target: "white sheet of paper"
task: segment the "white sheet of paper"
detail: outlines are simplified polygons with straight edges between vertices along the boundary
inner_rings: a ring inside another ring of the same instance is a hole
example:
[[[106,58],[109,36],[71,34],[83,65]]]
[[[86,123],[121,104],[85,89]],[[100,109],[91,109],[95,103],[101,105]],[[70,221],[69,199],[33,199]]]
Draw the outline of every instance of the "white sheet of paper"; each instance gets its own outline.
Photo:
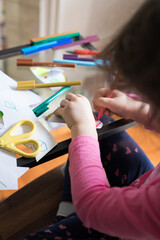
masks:
[[[12,179],[12,182],[8,184],[8,191],[9,189],[12,190],[17,190],[18,188],[18,178],[22,176],[23,174],[29,170],[29,168],[27,167],[18,167],[14,170],[13,168],[12,172],[13,170],[16,174],[16,177],[14,182]]]
[[[0,109],[3,113],[3,121],[4,125],[3,128],[0,128],[0,136],[1,136],[12,127],[16,123],[21,120],[27,119],[33,121],[36,125],[36,132],[31,138],[38,140],[41,146],[41,153],[37,156],[36,160],[38,161],[47,153],[57,144],[54,138],[50,134],[42,125],[29,106],[29,105],[38,103],[40,99],[37,95],[29,91],[25,91],[13,90],[12,87],[15,87],[15,81],[10,78],[6,75],[0,71],[0,79],[2,90],[0,96]],[[18,189],[18,178],[26,172],[29,168],[17,167],[16,155],[4,149],[0,148],[0,190]],[[24,128],[20,128],[16,132],[16,134],[24,133]]]
[[[0,165],[0,190],[7,190],[11,189],[10,186],[12,183],[12,189],[17,189],[17,177],[16,173],[12,168],[6,167],[4,167],[1,163]]]
[[[31,91],[27,90],[17,90],[17,82],[1,71],[0,72],[0,84],[2,91],[9,90],[10,90],[10,95],[14,95],[15,98],[25,105],[32,105],[40,103],[42,100],[42,98],[36,94]]]
[[[18,188],[18,178],[24,174],[24,173],[28,171],[29,168],[26,167],[26,168],[21,167],[11,168],[7,166],[7,167],[0,163],[0,190],[17,190]]]
[[[9,190],[14,189],[14,190],[18,189],[18,178],[25,173],[28,169],[29,168],[25,168],[25,171],[24,168],[20,169],[19,169],[16,167],[12,167],[5,165],[0,162],[0,190]]]
[[[36,131],[34,135],[32,137],[40,143],[41,150],[39,154],[38,155],[37,157],[36,155],[36,161],[38,161],[50,151],[53,147],[57,145],[57,143],[53,137],[51,135],[43,126],[40,122],[37,121],[36,124]],[[31,147],[34,151],[34,146],[32,146]]]
[[[0,111],[2,111],[4,115],[3,116],[4,127],[1,129],[0,130],[0,136],[2,135],[10,128],[19,121],[24,119],[28,119],[34,121],[32,122],[36,122],[37,120],[36,116],[30,108],[29,106],[25,106],[12,95],[12,93],[10,96],[10,91],[2,91],[0,95]]]
[[[16,156],[15,154],[4,149],[0,148],[0,163],[6,166],[13,167],[11,168],[16,168],[17,166]]]
[[[7,97],[7,96],[6,92],[3,92],[0,97],[0,111],[4,112],[3,118],[4,124],[4,128],[0,129],[0,136],[1,136],[10,128],[19,121],[25,119],[27,119],[32,121],[37,124],[36,125],[36,131],[32,138],[38,140],[41,146],[41,150],[40,154],[36,157],[36,160],[39,160],[57,144],[55,140],[51,135],[42,125],[38,120],[38,119],[30,108],[31,107],[25,106],[25,107],[18,102],[11,96]],[[19,132],[17,128],[16,134],[20,134],[24,133],[24,129],[23,128],[19,128]],[[34,145],[33,148],[34,150]]]

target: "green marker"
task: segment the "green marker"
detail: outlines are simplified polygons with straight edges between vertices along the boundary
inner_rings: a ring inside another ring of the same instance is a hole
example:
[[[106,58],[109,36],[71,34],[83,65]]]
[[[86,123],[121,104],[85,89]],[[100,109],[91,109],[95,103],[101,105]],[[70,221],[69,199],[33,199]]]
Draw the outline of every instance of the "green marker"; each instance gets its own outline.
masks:
[[[55,41],[61,39],[71,37],[69,38],[76,37],[80,36],[80,32],[74,32],[76,33],[72,33],[58,36],[53,37],[49,37],[42,40],[33,41],[33,45],[41,44],[50,42],[51,41]]]
[[[3,119],[3,115],[4,115],[2,111],[0,111],[0,129],[3,128],[4,124]]]

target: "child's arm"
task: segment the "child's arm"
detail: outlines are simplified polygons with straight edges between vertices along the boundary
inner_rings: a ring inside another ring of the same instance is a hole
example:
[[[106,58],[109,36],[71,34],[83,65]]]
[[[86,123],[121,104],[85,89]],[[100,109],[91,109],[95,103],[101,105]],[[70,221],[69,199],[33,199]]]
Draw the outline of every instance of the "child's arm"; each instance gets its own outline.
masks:
[[[70,93],[66,95],[66,99],[61,102],[61,107],[54,112],[58,115],[61,115],[71,129],[72,137],[72,142],[69,148],[70,170],[71,183],[73,202],[77,213],[85,226],[110,235],[129,238],[132,239],[158,239],[159,235],[160,223],[159,221],[160,217],[159,208],[160,194],[159,196],[160,181],[156,180],[149,186],[147,185],[137,189],[133,187],[115,188],[117,187],[110,188],[101,162],[95,122],[89,102],[86,98],[80,95],[75,95]]]
[[[139,188],[132,187],[130,186],[121,188],[117,187],[109,187],[100,157],[100,152],[98,143],[94,138],[81,136],[73,140],[69,148],[69,157],[70,163],[69,168],[71,180],[72,197],[76,212],[86,228],[91,228],[111,236],[123,237],[129,239],[139,239],[143,240],[148,239],[160,239],[160,214],[159,207],[160,195],[159,191],[160,185],[160,177],[158,176],[150,184],[144,185]]]

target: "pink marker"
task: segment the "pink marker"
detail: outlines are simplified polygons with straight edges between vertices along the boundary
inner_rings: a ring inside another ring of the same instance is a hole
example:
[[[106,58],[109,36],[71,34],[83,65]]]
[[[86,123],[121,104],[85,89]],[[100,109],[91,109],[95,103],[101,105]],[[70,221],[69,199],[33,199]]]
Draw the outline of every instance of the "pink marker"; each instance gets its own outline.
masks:
[[[126,93],[127,96],[134,99],[138,101],[141,101],[141,97],[136,94],[132,93]]]

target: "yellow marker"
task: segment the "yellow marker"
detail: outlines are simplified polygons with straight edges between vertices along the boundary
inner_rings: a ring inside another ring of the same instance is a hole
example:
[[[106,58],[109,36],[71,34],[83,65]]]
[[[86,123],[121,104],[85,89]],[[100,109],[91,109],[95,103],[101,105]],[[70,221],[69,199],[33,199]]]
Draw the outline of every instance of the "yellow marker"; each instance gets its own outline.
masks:
[[[52,113],[45,117],[45,120],[48,121],[50,117],[51,117],[56,114],[55,113],[54,111],[53,113]]]
[[[46,122],[47,121],[54,115],[59,118],[63,120],[62,116],[60,115],[55,115],[55,111],[49,114],[49,115],[45,117]],[[58,109],[58,108],[57,107],[57,109]]]
[[[66,82],[52,83],[37,83],[36,85],[34,80],[30,80],[32,81],[23,81],[17,82],[17,89],[28,89],[43,88],[53,87],[66,86],[81,85],[81,81],[70,81]]]

